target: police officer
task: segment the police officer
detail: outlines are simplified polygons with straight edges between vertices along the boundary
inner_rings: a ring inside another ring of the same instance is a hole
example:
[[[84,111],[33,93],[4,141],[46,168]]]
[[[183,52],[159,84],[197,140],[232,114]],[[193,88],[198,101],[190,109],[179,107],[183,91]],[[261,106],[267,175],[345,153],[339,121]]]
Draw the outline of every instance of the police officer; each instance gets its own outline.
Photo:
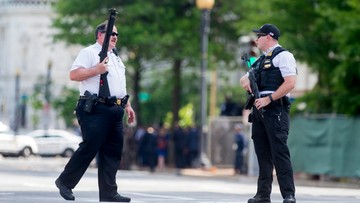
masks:
[[[289,112],[290,103],[288,99],[289,93],[295,86],[297,73],[295,57],[277,43],[280,36],[280,31],[275,25],[269,24],[265,24],[258,29],[252,30],[257,34],[256,45],[264,53],[253,65],[256,81],[260,94],[260,98],[254,101],[252,114],[252,137],[259,166],[259,175],[256,195],[252,198],[248,200],[248,203],[271,203],[270,196],[273,178],[272,172],[275,166],[278,181],[283,199],[283,203],[296,203],[293,173],[287,141],[290,123]],[[242,87],[251,93],[250,82],[247,73],[240,80]]]
[[[122,154],[123,144],[123,116],[125,111],[128,117],[128,123],[134,122],[135,118],[135,114],[129,102],[122,99],[127,93],[126,88],[125,71],[125,67],[121,60],[113,50],[115,47],[118,37],[116,26],[113,27],[109,42],[109,50],[104,61],[99,62],[99,52],[101,51],[106,31],[107,23],[106,21],[97,26],[95,33],[96,39],[96,43],[85,48],[80,51],[71,68],[70,75],[70,79],[80,83],[79,87],[80,97],[76,109],[76,115],[81,128],[83,140],[67,164],[55,183],[59,190],[62,197],[67,200],[75,200],[72,190],[78,183],[97,153],[99,197],[100,201],[119,202],[131,202],[130,198],[122,196],[117,193],[116,174],[119,167]],[[108,71],[107,79],[112,100],[105,98],[99,98],[95,100],[91,109],[85,110],[85,106],[89,100],[84,92],[90,92],[99,96],[100,75]]]

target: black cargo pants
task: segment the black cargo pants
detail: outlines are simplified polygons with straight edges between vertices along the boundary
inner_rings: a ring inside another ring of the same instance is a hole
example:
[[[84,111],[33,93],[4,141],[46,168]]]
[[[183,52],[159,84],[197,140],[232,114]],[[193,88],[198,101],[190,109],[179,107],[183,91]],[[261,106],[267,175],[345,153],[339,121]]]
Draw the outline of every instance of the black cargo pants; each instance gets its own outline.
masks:
[[[115,105],[110,106],[102,103],[97,103],[93,108],[91,113],[84,112],[84,105],[86,100],[80,99],[76,108],[76,115],[81,128],[83,140],[65,167],[59,178],[66,186],[72,189],[76,186],[87,169],[89,165],[96,155],[98,154],[97,160],[98,174],[99,197],[102,198],[112,197],[117,193],[116,174],[120,164],[123,146],[123,126],[122,119],[124,114],[124,110],[121,106]]]
[[[287,144],[290,123],[289,110],[289,106],[284,106],[283,103],[278,100],[271,103],[264,108],[263,117],[254,105],[252,116],[253,120],[252,127],[252,138],[254,142],[255,151],[258,159],[259,171],[257,195],[260,195],[264,197],[270,197],[273,179],[273,168],[275,167],[277,178],[283,198],[287,195],[295,195],[295,190],[292,166],[291,163],[289,150]]]

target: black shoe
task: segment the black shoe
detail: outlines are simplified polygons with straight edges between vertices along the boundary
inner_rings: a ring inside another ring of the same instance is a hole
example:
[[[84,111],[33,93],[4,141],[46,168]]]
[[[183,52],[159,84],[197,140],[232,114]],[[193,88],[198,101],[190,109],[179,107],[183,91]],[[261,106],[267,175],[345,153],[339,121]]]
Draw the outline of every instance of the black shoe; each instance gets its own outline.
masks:
[[[130,202],[131,200],[131,198],[123,196],[119,195],[121,194],[117,194],[113,197],[107,198],[100,198],[100,202]]]
[[[70,189],[62,183],[60,179],[58,179],[60,178],[56,179],[55,183],[57,187],[59,190],[60,195],[66,200],[69,200],[74,201],[75,199],[74,195],[73,194],[71,189]]]
[[[271,203],[270,199],[269,197],[255,196],[254,197],[249,199],[248,202],[249,203]]]
[[[296,203],[296,200],[294,196],[292,195],[287,195],[284,199],[283,203]]]

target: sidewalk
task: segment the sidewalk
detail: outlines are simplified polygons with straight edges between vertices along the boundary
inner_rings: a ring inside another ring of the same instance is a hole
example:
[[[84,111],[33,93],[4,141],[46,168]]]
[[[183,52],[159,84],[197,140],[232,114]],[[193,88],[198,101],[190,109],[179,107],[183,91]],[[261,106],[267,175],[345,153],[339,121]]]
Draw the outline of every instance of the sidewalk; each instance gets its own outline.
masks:
[[[239,175],[235,175],[232,168],[219,168],[213,167],[209,169],[194,168],[190,169],[182,169],[180,174],[186,176],[193,176],[210,178],[223,179],[231,179],[235,181],[248,182],[252,182],[257,183],[257,176]],[[295,184],[298,186],[326,187],[333,188],[347,188],[360,189],[360,179],[353,178],[353,179],[348,178],[332,179],[333,178],[324,177],[319,180],[311,180],[309,175],[305,174],[295,174]],[[274,181],[276,181],[276,177],[274,177]]]

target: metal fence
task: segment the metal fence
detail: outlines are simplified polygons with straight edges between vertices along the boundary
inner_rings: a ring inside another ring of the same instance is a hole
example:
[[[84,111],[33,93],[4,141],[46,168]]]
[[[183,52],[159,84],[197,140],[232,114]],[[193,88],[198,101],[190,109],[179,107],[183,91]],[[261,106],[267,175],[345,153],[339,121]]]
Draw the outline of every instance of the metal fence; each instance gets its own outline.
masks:
[[[234,128],[236,124],[242,124],[243,128],[241,129],[245,136],[246,147],[243,154],[244,156],[244,164],[243,169],[250,175],[255,175],[258,173],[258,169],[257,160],[254,151],[253,144],[251,138],[251,125],[247,121],[247,117],[245,114],[244,117],[235,117],[225,116],[215,117],[210,119],[209,128],[209,132],[206,147],[207,145],[206,152],[212,164],[218,167],[232,167],[234,164],[235,155],[234,140],[234,136],[235,132]]]

